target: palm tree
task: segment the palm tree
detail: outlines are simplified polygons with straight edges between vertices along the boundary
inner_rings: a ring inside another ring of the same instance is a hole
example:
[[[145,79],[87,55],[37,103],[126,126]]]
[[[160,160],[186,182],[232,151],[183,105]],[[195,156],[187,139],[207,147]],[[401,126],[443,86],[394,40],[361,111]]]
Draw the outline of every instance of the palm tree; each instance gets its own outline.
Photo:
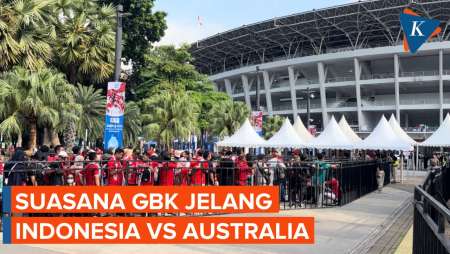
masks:
[[[81,109],[79,120],[76,125],[76,130],[78,137],[84,137],[86,130],[88,131],[89,137],[94,139],[99,138],[102,136],[104,125],[105,105],[106,101],[106,97],[102,95],[103,91],[99,89],[96,89],[92,86],[83,86],[79,84],[76,87],[74,95],[74,99],[76,104],[80,105]]]
[[[21,0],[19,1],[8,1],[0,5],[0,51],[2,55],[0,59],[0,70],[5,71],[9,70],[15,65],[19,65],[31,70],[37,70],[43,67],[50,61],[52,54],[52,49],[48,42],[48,33],[46,24],[46,20],[49,16],[49,12],[52,6],[52,0]]]
[[[134,145],[141,134],[142,130],[142,125],[141,114],[139,106],[136,102],[128,102],[125,107],[124,118],[124,127],[123,132],[124,144],[127,145]]]
[[[98,6],[95,1],[83,0],[75,0],[71,1],[63,0],[58,0],[54,6],[55,17],[50,21],[53,38],[53,46],[56,53],[57,51],[55,63],[66,75],[70,83],[75,84],[81,81],[94,82],[98,83],[103,82],[112,75],[114,58],[114,47],[115,9],[111,6]]]
[[[211,132],[215,135],[220,137],[229,136],[233,134],[243,123],[250,115],[250,111],[248,107],[242,102],[234,102],[230,100],[214,105],[209,114]]]
[[[265,122],[263,125],[263,130],[264,136],[267,140],[268,139],[274,135],[281,127],[283,123],[283,118],[277,115],[275,116],[271,116],[267,117]]]
[[[62,123],[64,119],[73,119],[77,116],[71,113],[78,108],[73,99],[74,87],[67,83],[63,74],[57,72],[49,69],[42,69],[36,72],[33,72],[17,66],[13,71],[3,74],[0,79],[0,111],[0,132],[4,135],[11,138],[16,135],[20,136],[27,131],[30,137],[28,148],[35,148],[37,144],[37,130],[39,126],[54,128]]]
[[[174,139],[188,139],[189,135],[197,132],[197,117],[198,107],[185,92],[167,91],[163,91],[163,92],[150,98],[143,100],[143,111],[144,133],[146,137],[157,140],[158,142],[166,147],[171,147],[171,144]]]

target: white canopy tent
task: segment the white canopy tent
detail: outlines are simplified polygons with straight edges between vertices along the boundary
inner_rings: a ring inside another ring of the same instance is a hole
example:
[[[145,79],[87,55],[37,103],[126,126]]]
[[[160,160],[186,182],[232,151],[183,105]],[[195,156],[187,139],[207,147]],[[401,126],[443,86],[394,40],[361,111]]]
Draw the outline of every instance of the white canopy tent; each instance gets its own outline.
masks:
[[[394,132],[401,138],[411,145],[415,145],[417,142],[410,137],[401,127],[397,121],[393,114],[392,114],[390,118],[389,123]]]
[[[341,129],[333,116],[321,134],[317,137],[312,140],[306,145],[308,148],[325,149],[343,149],[352,150],[352,141],[345,135]]]
[[[296,132],[290,122],[288,118],[286,118],[283,124],[277,133],[275,133],[268,141],[267,140],[265,145],[266,147],[275,148],[304,148],[306,143],[306,142],[301,139]]]
[[[251,125],[248,119],[246,119],[243,125],[231,136],[223,140],[216,143],[217,146],[222,147],[234,147],[253,148],[264,147],[266,143],[264,139],[259,136]]]
[[[413,150],[413,146],[400,137],[396,133],[391,127],[386,119],[383,114],[381,119],[378,124],[370,135],[365,139],[353,145],[353,149],[370,150],[390,150],[409,151]]]
[[[302,121],[299,116],[297,116],[294,123],[293,127],[296,132],[301,139],[306,142],[308,142],[315,138],[314,137],[306,128],[302,122]]]
[[[361,139],[352,129],[348,123],[344,115],[342,115],[340,122],[339,120],[339,125],[344,134],[354,143],[360,142],[361,140]]]
[[[444,120],[440,126],[428,139],[423,142],[418,144],[419,146],[430,147],[450,147],[450,116],[448,113]]]

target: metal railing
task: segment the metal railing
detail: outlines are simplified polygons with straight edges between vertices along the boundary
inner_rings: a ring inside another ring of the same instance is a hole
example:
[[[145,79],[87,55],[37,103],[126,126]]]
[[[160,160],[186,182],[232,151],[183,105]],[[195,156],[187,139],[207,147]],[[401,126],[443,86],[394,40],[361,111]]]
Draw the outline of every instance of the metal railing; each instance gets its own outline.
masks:
[[[425,76],[439,76],[439,71],[418,71],[414,72],[400,72],[399,75],[401,77],[408,77]]]
[[[446,204],[450,196],[450,176],[449,168],[445,168],[441,171],[440,169],[430,172],[425,181],[423,186],[416,186],[414,193],[414,215],[413,238],[413,254],[426,254],[431,253],[435,254],[450,253],[450,236],[448,232],[449,228],[450,215],[450,211]]]
[[[362,80],[378,79],[382,79],[393,78],[395,77],[395,73],[374,73],[372,74],[362,74],[360,78]]]
[[[352,76],[346,76],[334,77],[330,77],[326,79],[326,83],[340,82],[351,81],[355,81],[355,77],[354,75]]]
[[[383,169],[385,173],[384,184],[390,184],[390,163],[379,161],[313,161],[305,162],[290,160],[285,163],[274,162],[270,160],[262,161],[252,161],[241,163],[228,159],[217,161],[130,161],[124,162],[98,161],[82,162],[76,170],[67,161],[41,162],[37,161],[15,162],[20,164],[12,171],[5,170],[5,177],[9,178],[8,185],[22,185],[45,186],[58,186],[67,185],[67,179],[73,179],[78,185],[125,186],[136,186],[161,185],[165,186],[188,185],[206,186],[210,185],[221,186],[247,186],[276,185],[280,187],[280,209],[317,208],[324,208],[345,205],[377,189],[378,185],[376,176],[377,168]],[[99,166],[97,171],[87,166],[93,163]],[[23,177],[23,182],[17,182],[17,177]]]

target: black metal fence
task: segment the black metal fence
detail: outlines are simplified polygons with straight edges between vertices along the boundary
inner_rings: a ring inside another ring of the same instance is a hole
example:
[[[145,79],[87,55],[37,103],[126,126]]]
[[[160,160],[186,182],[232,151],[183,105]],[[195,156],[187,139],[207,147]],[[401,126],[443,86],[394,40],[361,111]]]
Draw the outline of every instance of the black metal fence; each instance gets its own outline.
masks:
[[[441,170],[437,169],[429,173],[423,185],[415,187],[414,198],[414,214],[413,237],[413,254],[425,254],[434,253],[432,254],[450,253],[450,232],[449,234],[450,211],[447,205],[449,199],[450,173],[450,168],[445,168]]]
[[[280,187],[280,209],[321,208],[339,206],[347,204],[377,189],[377,168],[384,170],[384,184],[390,183],[390,163],[381,161],[313,162],[290,161],[286,163],[282,163],[271,161],[254,161],[241,164],[228,160],[223,161],[203,162],[196,161],[190,162],[129,161],[126,163],[119,163],[117,169],[114,163],[103,161],[96,162],[98,166],[98,173],[93,172],[88,165],[95,162],[42,162],[33,161],[23,162],[12,171],[6,171],[4,176],[8,179],[9,185],[68,185],[68,179],[73,179],[77,184],[86,185],[94,185],[96,180],[92,178],[97,173],[99,185],[196,185],[205,186],[209,185],[226,186],[238,185],[243,186],[276,185]]]

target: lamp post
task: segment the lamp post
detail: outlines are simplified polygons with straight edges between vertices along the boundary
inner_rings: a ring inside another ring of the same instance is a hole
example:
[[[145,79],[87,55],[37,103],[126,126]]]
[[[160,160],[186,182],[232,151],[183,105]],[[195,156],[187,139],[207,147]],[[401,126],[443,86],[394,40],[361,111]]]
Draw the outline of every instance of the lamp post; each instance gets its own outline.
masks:
[[[256,111],[259,111],[260,109],[260,90],[259,73],[260,69],[259,66],[256,66]]]
[[[115,64],[114,77],[114,81],[120,81],[121,65],[122,44],[122,31],[123,29],[122,24],[123,10],[123,6],[119,4],[118,6],[117,4],[116,17],[116,22],[117,22],[116,26],[115,47]]]
[[[307,110],[307,126],[306,126],[309,131],[311,119],[310,107],[311,109],[310,100],[313,99],[314,99],[315,95],[314,96],[314,91],[311,91],[309,87],[307,87],[306,91],[302,92],[306,95],[307,106],[306,104]]]

